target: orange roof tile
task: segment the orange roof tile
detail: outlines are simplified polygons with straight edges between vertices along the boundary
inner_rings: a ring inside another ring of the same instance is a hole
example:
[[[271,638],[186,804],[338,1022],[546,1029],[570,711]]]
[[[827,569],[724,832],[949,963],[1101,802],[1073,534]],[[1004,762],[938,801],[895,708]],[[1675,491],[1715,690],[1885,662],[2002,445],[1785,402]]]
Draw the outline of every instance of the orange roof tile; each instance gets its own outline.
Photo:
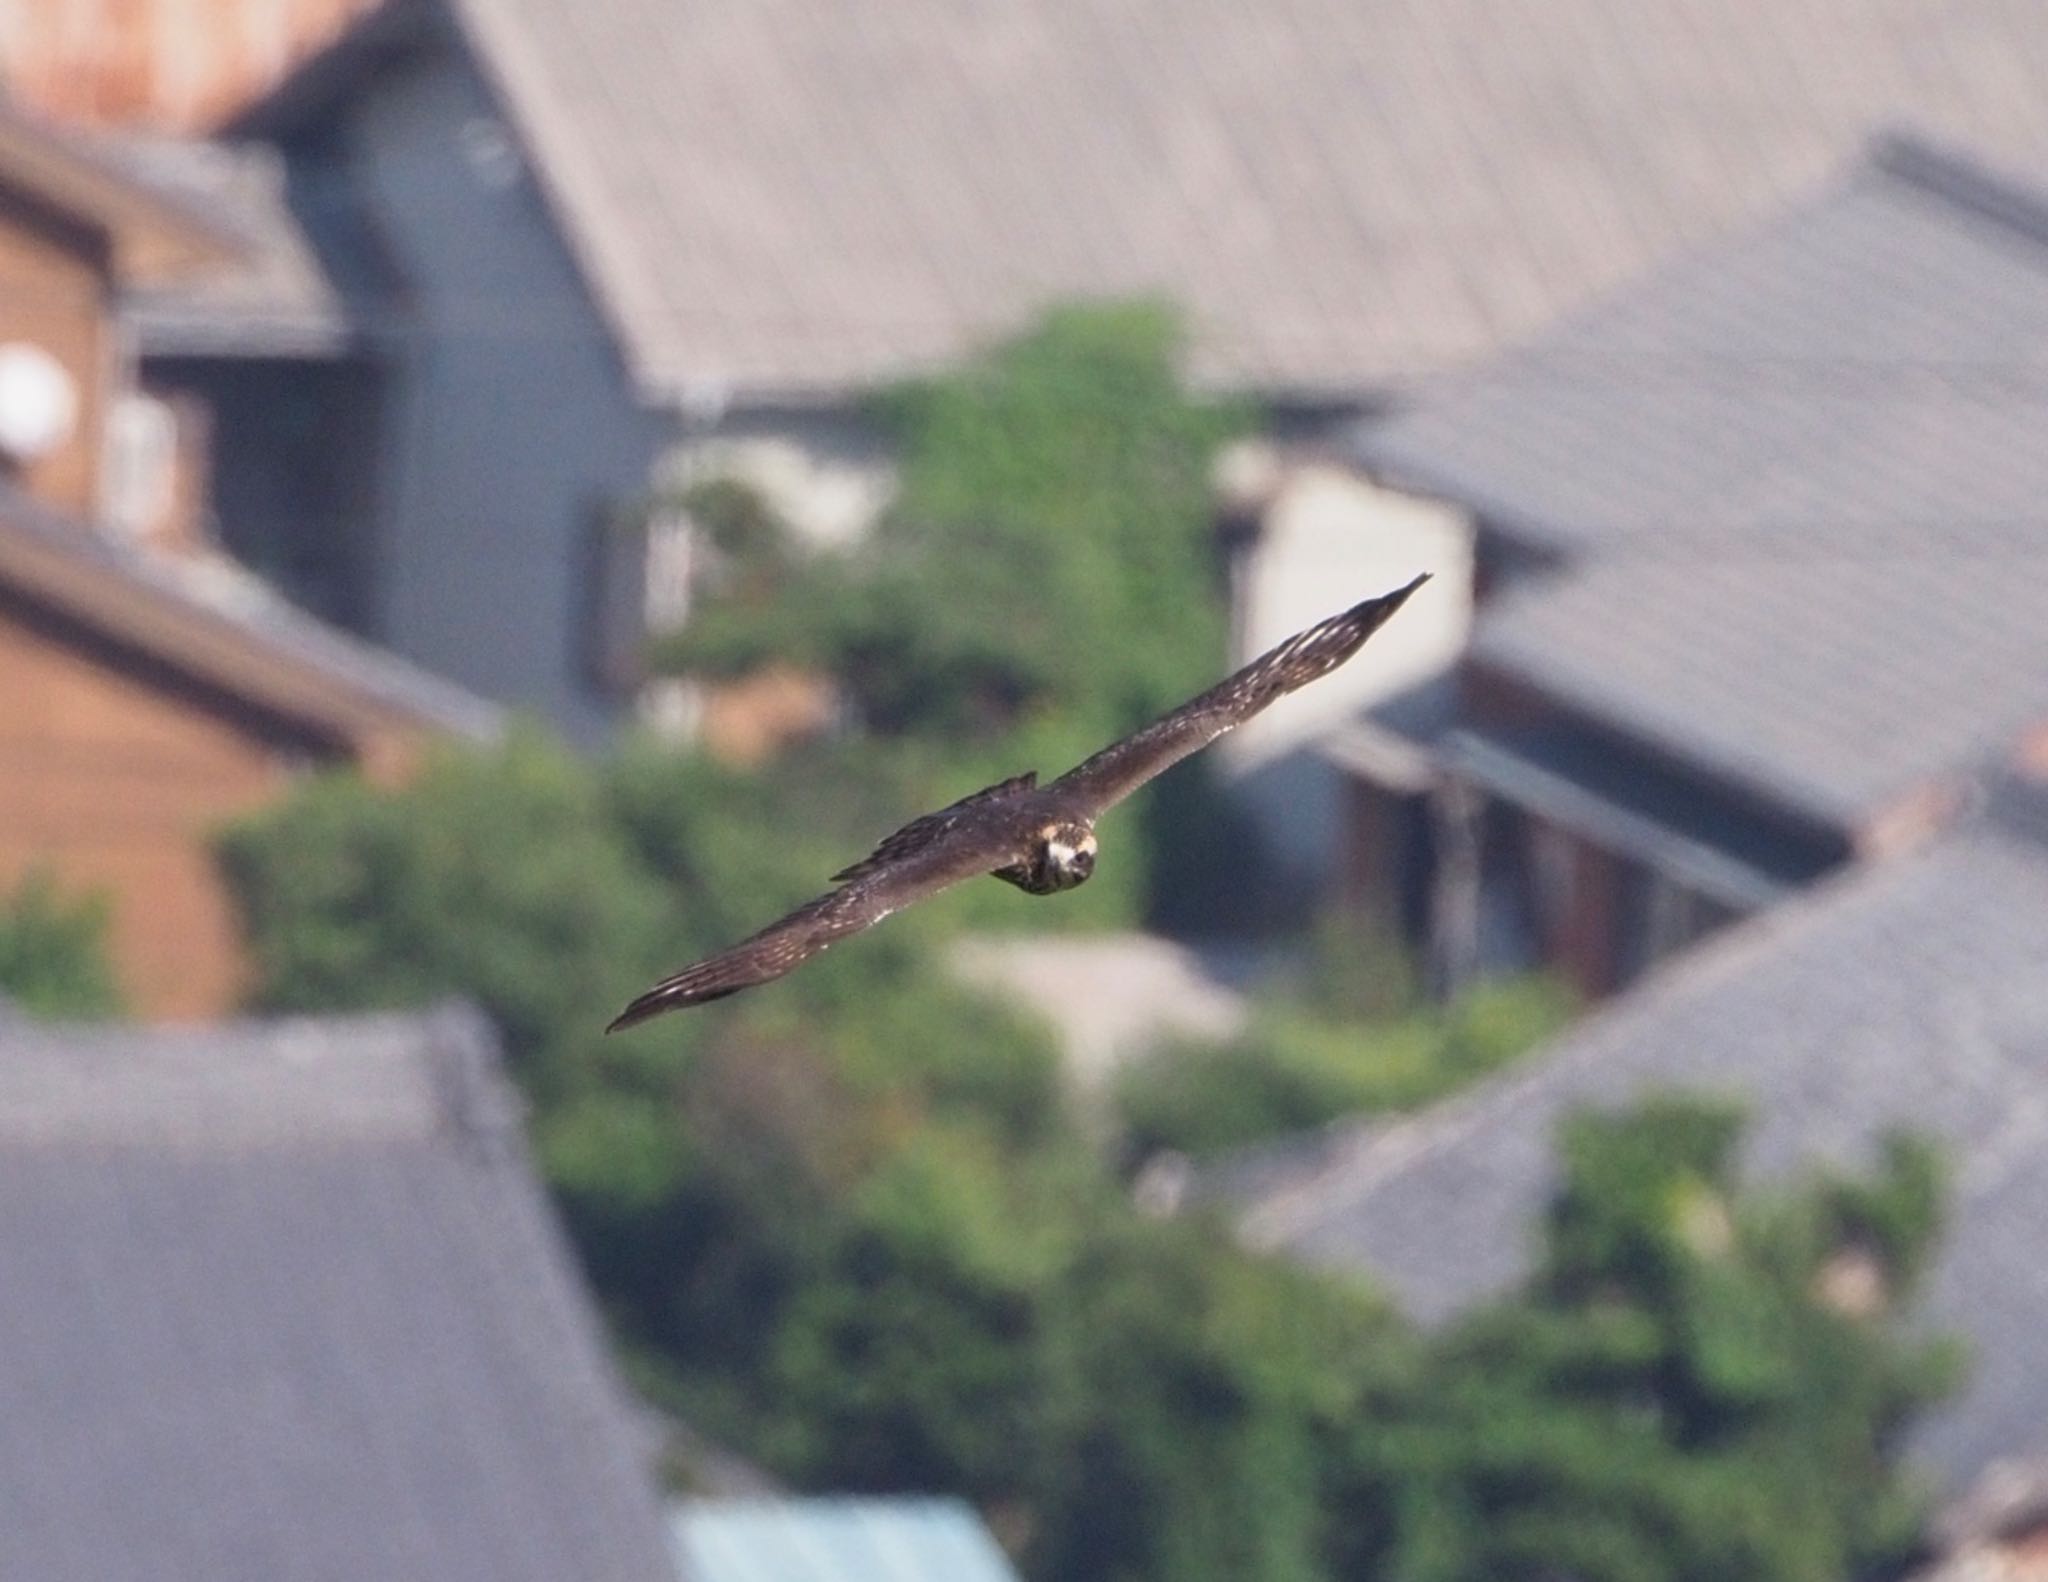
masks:
[[[46,114],[75,124],[194,131],[212,126],[273,86],[288,70],[378,0],[36,0],[17,8],[0,31],[0,69],[11,97]]]

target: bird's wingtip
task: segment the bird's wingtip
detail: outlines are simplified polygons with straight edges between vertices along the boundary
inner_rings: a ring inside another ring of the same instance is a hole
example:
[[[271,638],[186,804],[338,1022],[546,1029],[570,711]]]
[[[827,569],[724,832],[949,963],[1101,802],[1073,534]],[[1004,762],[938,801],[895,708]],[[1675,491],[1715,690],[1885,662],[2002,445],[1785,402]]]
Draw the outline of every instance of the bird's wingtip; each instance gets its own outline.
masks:
[[[713,958],[656,985],[629,1003],[605,1028],[606,1035],[627,1029],[666,1013],[723,999],[751,985],[746,981],[719,983],[715,974],[720,958]]]
[[[1433,573],[1425,571],[1416,576],[1404,586],[1362,602],[1350,614],[1355,618],[1362,617],[1368,619],[1374,629],[1394,614],[1419,588],[1432,579]]]
[[[632,1000],[605,1026],[604,1033],[608,1035],[626,1030],[652,1018],[675,1006],[678,1002],[669,984],[664,983]]]

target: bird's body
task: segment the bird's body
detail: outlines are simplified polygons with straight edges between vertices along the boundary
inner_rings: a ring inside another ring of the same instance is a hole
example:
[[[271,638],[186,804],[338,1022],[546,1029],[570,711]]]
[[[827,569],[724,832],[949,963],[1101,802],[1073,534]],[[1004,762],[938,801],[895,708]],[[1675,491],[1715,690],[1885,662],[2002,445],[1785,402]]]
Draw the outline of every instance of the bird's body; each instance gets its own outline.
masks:
[[[1101,751],[1046,786],[1032,772],[998,783],[918,819],[885,837],[871,854],[833,876],[837,887],[732,947],[668,977],[629,1004],[607,1030],[616,1031],[672,1009],[708,1002],[781,976],[841,938],[863,930],[907,905],[968,878],[990,874],[1037,896],[1072,889],[1091,876],[1098,848],[1093,826],[1100,815],[1160,773],[1287,694],[1327,674],[1349,659],[1428,577],[1426,573],[1397,591],[1368,600],[1295,636],[1171,713]]]

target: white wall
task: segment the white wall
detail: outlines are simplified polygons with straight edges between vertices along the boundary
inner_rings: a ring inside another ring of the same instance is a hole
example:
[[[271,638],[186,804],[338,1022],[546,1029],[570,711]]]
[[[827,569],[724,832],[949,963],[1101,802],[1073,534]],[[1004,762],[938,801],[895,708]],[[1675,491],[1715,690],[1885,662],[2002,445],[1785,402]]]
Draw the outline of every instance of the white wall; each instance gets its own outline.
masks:
[[[1471,623],[1472,531],[1461,513],[1446,505],[1384,490],[1337,461],[1275,459],[1276,476],[1258,540],[1236,567],[1233,620],[1236,663],[1242,663],[1352,603],[1403,585],[1423,570],[1434,576],[1358,656],[1336,673],[1281,701],[1217,745],[1224,775],[1234,782],[1276,859],[1311,876],[1332,868],[1340,835],[1338,775],[1311,750],[1316,739],[1370,706],[1448,671],[1465,647]]]
[[[813,547],[842,549],[863,537],[894,498],[899,474],[883,433],[844,408],[822,407],[816,409],[738,410],[725,413],[681,439],[662,461],[661,475],[666,486],[679,489],[700,481],[727,478],[747,484]]]

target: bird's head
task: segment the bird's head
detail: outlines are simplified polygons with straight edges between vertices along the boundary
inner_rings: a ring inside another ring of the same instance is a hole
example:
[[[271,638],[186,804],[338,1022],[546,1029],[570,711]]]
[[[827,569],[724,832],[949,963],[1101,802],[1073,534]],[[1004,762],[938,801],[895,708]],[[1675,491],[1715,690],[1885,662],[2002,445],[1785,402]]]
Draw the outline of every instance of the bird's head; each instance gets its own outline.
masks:
[[[1070,889],[1086,881],[1094,870],[1097,847],[1096,837],[1088,826],[1079,822],[1061,821],[1046,825],[1033,864],[1046,891]]]

